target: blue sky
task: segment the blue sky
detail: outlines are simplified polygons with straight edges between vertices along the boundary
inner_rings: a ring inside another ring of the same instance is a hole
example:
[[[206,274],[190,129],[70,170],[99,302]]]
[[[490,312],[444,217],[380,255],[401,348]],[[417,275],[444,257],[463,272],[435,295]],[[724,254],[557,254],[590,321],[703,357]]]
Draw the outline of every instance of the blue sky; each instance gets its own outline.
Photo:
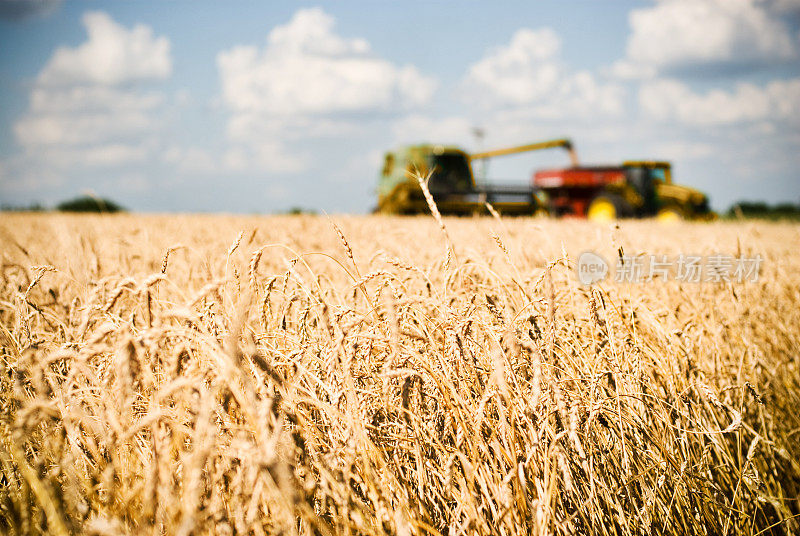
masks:
[[[617,163],[630,158],[671,159],[677,181],[709,192],[714,208],[723,209],[740,198],[800,203],[800,0],[669,0],[630,2],[442,2],[77,2],[1,0],[0,7],[0,199],[3,204],[53,203],[89,191],[142,211],[275,212],[298,206],[331,212],[366,212],[373,206],[376,177],[383,151],[403,143],[453,143],[475,151],[474,126],[487,132],[481,149],[565,136],[571,136],[584,163]],[[525,182],[540,167],[567,165],[566,155],[555,151],[492,160],[488,175],[496,180]]]

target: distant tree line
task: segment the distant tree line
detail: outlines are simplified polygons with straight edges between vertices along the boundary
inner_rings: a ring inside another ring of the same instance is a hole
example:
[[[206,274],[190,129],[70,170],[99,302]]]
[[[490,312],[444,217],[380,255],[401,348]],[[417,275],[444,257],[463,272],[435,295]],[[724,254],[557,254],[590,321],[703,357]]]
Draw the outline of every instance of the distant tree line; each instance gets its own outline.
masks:
[[[50,210],[39,203],[32,203],[28,205],[13,205],[4,203],[0,205],[0,211],[9,212],[42,212]]]
[[[125,211],[123,207],[111,200],[94,196],[80,196],[75,198],[58,203],[53,210],[63,212],[100,213],[113,213]],[[17,206],[4,204],[0,206],[0,210],[7,211],[41,212],[50,210],[39,203],[33,203],[29,205]]]
[[[56,209],[63,212],[108,212],[112,213],[124,211],[122,207],[113,201],[108,199],[91,196],[82,196],[57,204]]]
[[[756,202],[740,201],[731,206],[727,213],[727,217],[740,218],[773,219],[800,219],[800,204],[782,203],[771,205],[764,202]]]

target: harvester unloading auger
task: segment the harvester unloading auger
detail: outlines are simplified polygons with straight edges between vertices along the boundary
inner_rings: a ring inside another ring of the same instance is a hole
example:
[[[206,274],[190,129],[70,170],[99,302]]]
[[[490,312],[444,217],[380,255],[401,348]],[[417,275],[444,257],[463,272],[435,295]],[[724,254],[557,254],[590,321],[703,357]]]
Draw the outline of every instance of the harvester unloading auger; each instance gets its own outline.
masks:
[[[378,188],[378,213],[413,214],[427,211],[427,203],[416,179],[417,174],[428,177],[428,187],[440,211],[447,214],[471,214],[485,212],[487,201],[503,214],[548,214],[554,216],[586,217],[597,220],[610,220],[622,217],[656,217],[667,220],[714,218],[709,210],[707,196],[694,189],[672,183],[670,162],[660,161],[628,161],[616,166],[580,166],[573,144],[569,139],[564,138],[470,154],[457,147],[426,144],[406,147],[386,154]],[[472,165],[473,161],[552,148],[563,148],[568,152],[571,167],[536,171],[529,185],[476,184]]]

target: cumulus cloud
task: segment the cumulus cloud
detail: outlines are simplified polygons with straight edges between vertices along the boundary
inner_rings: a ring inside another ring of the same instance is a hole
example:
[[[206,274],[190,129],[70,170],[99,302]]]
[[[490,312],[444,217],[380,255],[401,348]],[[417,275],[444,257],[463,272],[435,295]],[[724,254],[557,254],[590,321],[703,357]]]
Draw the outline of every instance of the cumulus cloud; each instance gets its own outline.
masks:
[[[512,104],[525,104],[545,96],[554,90],[560,78],[561,68],[557,61],[557,56],[560,51],[561,43],[560,39],[554,31],[548,28],[538,30],[524,29],[519,30],[513,35],[509,44],[495,49],[469,68],[467,83],[483,90],[494,97]]]
[[[269,34],[266,47],[262,50],[252,46],[240,46],[221,52],[217,59],[224,101],[232,110],[280,115],[317,114],[371,110],[424,103],[431,97],[435,84],[432,79],[424,76],[413,66],[399,66],[370,54],[369,44],[361,39],[346,39],[334,33],[334,19],[319,8],[299,10],[286,25],[276,27]]]
[[[141,24],[128,29],[115,22],[110,16],[102,12],[88,12],[81,18],[88,34],[88,40],[76,48],[64,47],[58,48],[40,73],[37,80],[40,85],[117,85],[129,82],[152,79],[163,79],[170,75],[172,71],[169,40],[165,37],[155,37],[151,28]]]
[[[631,31],[627,44],[626,58],[614,65],[614,72],[622,77],[636,77],[652,75],[658,72],[677,72],[689,70],[712,70],[747,65],[784,62],[798,58],[798,41],[780,15],[779,11],[788,9],[787,4],[796,4],[795,0],[772,2],[760,0],[659,0],[655,6],[632,10],[629,16]]]
[[[644,112],[655,119],[663,121],[674,121],[691,125],[727,125],[745,122],[772,121],[779,122],[800,122],[800,110],[797,105],[800,100],[800,77],[788,80],[775,80],[763,86],[758,86],[748,83],[739,83],[733,91],[715,89],[702,94],[693,92],[686,84],[672,79],[661,79],[643,84],[639,93],[639,102]]]
[[[152,135],[160,126],[160,110],[165,98],[161,93],[130,85],[166,77],[172,72],[169,41],[164,37],[156,37],[149,27],[141,25],[128,29],[115,22],[104,12],[88,12],[82,20],[87,32],[87,40],[76,48],[60,47],[54,52],[38,75],[30,91],[28,111],[12,125],[15,139],[24,148],[18,169],[23,169],[22,159],[39,168],[46,165],[55,174],[81,168],[121,166],[146,161],[156,145]]]
[[[599,81],[595,75],[587,71],[574,72],[568,69],[561,59],[561,38],[550,28],[533,29],[523,28],[515,33],[508,44],[491,50],[486,56],[469,67],[464,83],[468,99],[488,107],[510,107],[525,108],[529,115],[551,118],[582,114],[587,112],[613,115],[622,112],[624,91],[619,85]]]
[[[269,32],[265,47],[239,46],[220,52],[217,57],[223,104],[231,114],[227,128],[228,138],[232,145],[223,160],[223,166],[233,170],[257,169],[272,172],[295,172],[305,168],[310,161],[307,157],[293,153],[290,148],[296,140],[341,136],[355,128],[355,123],[347,118],[365,112],[407,110],[429,102],[437,83],[410,65],[397,65],[372,53],[368,42],[362,39],[342,37],[335,32],[335,19],[320,8],[298,10],[288,23],[276,27]]]

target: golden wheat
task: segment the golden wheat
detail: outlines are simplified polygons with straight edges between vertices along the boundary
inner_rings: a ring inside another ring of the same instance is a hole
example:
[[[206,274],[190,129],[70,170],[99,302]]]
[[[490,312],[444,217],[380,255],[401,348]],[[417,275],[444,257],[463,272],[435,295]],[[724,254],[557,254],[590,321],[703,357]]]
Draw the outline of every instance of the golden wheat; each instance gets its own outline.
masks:
[[[798,532],[800,477],[800,254],[800,226],[788,224],[722,222],[664,227],[650,221],[628,221],[610,227],[575,221],[505,219],[493,210],[490,218],[131,216],[2,215],[2,289],[0,293],[0,532],[12,534],[651,534],[788,534]],[[613,262],[618,255],[699,254],[761,255],[764,259],[759,281],[746,283],[606,282],[591,288],[580,285],[574,273],[577,256],[589,249]]]

